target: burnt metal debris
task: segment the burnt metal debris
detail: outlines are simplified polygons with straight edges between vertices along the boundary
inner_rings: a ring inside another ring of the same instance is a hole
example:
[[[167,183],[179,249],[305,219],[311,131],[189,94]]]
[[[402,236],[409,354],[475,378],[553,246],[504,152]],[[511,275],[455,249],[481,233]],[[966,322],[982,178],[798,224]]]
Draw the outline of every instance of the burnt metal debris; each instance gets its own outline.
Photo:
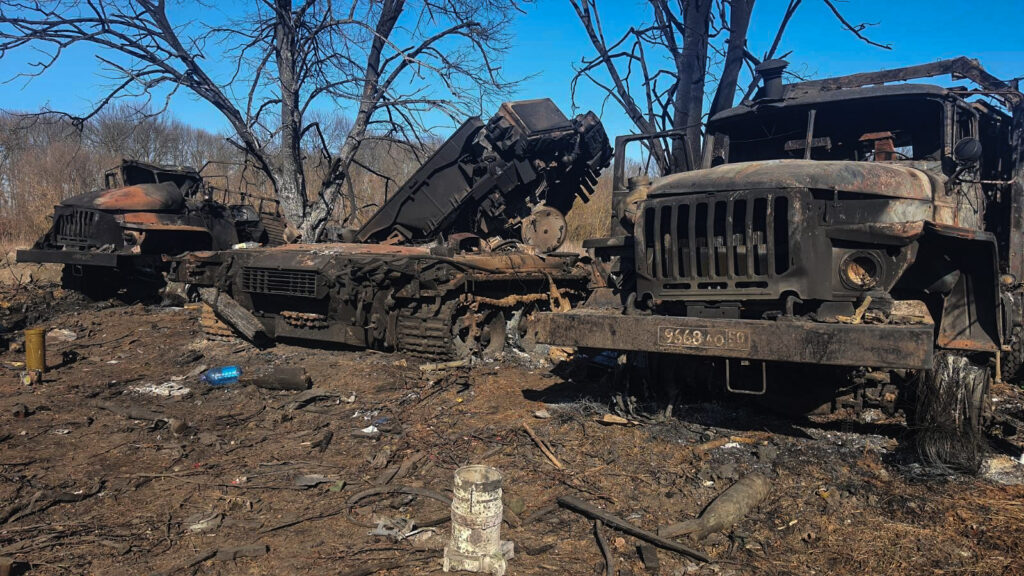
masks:
[[[104,176],[104,188],[69,198],[54,208],[52,227],[30,249],[17,251],[18,262],[42,262],[64,264],[63,285],[97,298],[109,297],[122,288],[146,288],[151,294],[162,285],[167,266],[162,256],[196,250],[222,250],[244,241],[274,246],[284,243],[285,225],[276,201],[216,187],[204,180],[196,169],[185,167],[160,166],[133,160],[123,160],[120,165],[107,171]]]
[[[252,340],[288,338],[407,352],[433,358],[462,358],[473,354],[492,355],[501,351],[509,339],[527,339],[527,320],[541,310],[566,310],[586,298],[591,269],[579,255],[555,253],[565,236],[565,214],[579,195],[587,199],[601,170],[609,164],[612,150],[601,124],[592,112],[568,120],[549,99],[505,103],[488,123],[471,117],[360,230],[344,232],[350,242],[221,251],[197,251],[174,258],[169,279],[189,286],[229,324]]]
[[[892,410],[897,393],[918,400],[905,406],[910,414],[937,413],[921,404],[951,397],[942,423],[948,436],[972,438],[983,421],[991,368],[1006,379],[1020,378],[1024,349],[1022,290],[1024,273],[1024,99],[1017,87],[990,76],[973,60],[959,58],[930,64],[787,85],[780,80],[784,61],[763,63],[765,84],[754,98],[709,119],[702,169],[653,179],[642,176],[626,179],[623,169],[625,143],[644,136],[617,138],[612,226],[608,237],[588,241],[601,272],[588,305],[574,311],[541,314],[534,326],[538,340],[554,344],[623,350],[646,355],[647,366],[673,373],[706,368],[727,391],[769,397],[787,390],[804,398],[819,393],[820,379],[788,384],[777,374],[797,364],[848,367],[926,369],[895,374],[848,370],[849,383],[826,398],[831,405],[880,403]],[[945,75],[972,81],[975,87],[946,87],[902,81]]]
[[[485,125],[478,116],[468,119],[354,235],[356,242],[421,243],[460,233],[522,241],[546,252],[556,250],[565,239],[566,227],[564,218],[578,196],[587,201],[600,172],[610,162],[611,150],[603,127],[593,111],[568,120],[549,98],[505,103]]]

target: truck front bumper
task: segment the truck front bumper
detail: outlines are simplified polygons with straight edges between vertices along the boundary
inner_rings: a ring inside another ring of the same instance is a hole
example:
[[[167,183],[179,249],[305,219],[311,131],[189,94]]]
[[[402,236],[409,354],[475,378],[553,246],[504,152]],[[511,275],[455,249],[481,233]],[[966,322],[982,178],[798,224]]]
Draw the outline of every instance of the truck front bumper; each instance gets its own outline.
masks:
[[[934,333],[932,325],[864,325],[830,324],[802,321],[737,320],[665,316],[627,316],[614,311],[575,311],[566,313],[542,313],[530,324],[538,342],[555,345],[615,350],[653,352],[700,356],[828,365],[927,369],[932,367]]]
[[[73,264],[112,268],[118,268],[120,254],[113,253],[105,253],[85,251],[59,250],[33,249],[17,250],[16,261],[22,263],[46,263]]]

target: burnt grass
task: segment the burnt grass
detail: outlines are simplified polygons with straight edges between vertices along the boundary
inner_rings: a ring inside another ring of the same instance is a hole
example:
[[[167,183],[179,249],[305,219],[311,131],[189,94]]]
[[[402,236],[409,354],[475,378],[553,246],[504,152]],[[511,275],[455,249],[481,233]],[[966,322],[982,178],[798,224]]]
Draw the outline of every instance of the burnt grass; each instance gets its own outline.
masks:
[[[705,565],[660,549],[660,574],[1024,574],[1024,487],[999,485],[976,477],[925,475],[905,452],[901,419],[864,423],[850,414],[811,419],[782,418],[749,403],[705,403],[679,407],[670,418],[631,426],[605,426],[594,421],[607,409],[608,380],[591,371],[560,371],[534,359],[517,358],[438,373],[422,372],[418,358],[364,351],[279,345],[262,351],[242,341],[207,341],[199,331],[197,311],[170,308],[89,304],[54,290],[0,294],[6,309],[43,309],[31,319],[76,333],[73,342],[49,342],[49,364],[60,365],[63,351],[75,350],[79,361],[49,371],[40,385],[27,387],[17,377],[22,353],[0,352],[0,556],[14,560],[14,574],[440,574],[446,523],[399,541],[372,533],[378,519],[427,520],[445,516],[445,505],[421,496],[385,494],[348,503],[354,494],[380,485],[450,490],[454,469],[469,463],[488,463],[504,473],[506,513],[503,535],[517,546],[507,574],[604,574],[604,563],[589,519],[553,506],[559,495],[575,495],[648,530],[693,517],[735,480],[757,470],[772,479],[771,496],[733,528],[687,544],[705,551],[714,561]],[[235,385],[211,389],[197,380],[201,368],[229,364],[251,371],[275,365],[302,366],[327,396],[299,405],[292,400],[302,393]],[[604,528],[618,575],[645,574],[634,537]],[[134,387],[167,382],[189,388],[188,398],[172,399],[132,391]],[[522,430],[524,420],[550,445],[565,469],[557,470]],[[215,556],[212,551],[266,544],[266,553],[255,557]],[[1021,410],[1017,391],[1006,386],[995,391],[1009,410]],[[1003,451],[1019,450],[1019,440],[1000,441]],[[296,479],[313,475],[317,486],[300,486]],[[372,424],[377,434],[359,432]],[[534,417],[543,408],[550,418]]]

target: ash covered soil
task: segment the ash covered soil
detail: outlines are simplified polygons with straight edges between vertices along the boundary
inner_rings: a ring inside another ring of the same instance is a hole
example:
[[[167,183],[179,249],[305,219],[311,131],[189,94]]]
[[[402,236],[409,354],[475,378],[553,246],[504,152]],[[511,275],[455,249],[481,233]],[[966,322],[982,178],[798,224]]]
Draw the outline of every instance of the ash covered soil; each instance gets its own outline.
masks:
[[[405,518],[425,523],[448,516],[446,505],[428,497],[390,492],[354,499],[372,488],[421,488],[449,494],[455,468],[469,463],[493,465],[504,474],[505,521],[501,536],[516,543],[508,574],[597,574],[605,571],[591,520],[555,505],[556,496],[573,495],[648,530],[694,517],[717,495],[747,473],[760,472],[771,478],[770,496],[736,525],[700,540],[678,539],[712,557],[708,565],[659,549],[659,574],[1024,574],[1024,486],[1000,484],[1019,475],[1018,445],[996,441],[989,478],[924,475],[908,456],[902,419],[881,420],[841,414],[821,419],[787,419],[738,403],[682,406],[668,420],[627,426],[598,424],[608,402],[607,380],[591,369],[555,370],[543,359],[519,357],[439,372],[422,371],[417,358],[355,350],[307,348],[284,344],[262,351],[242,341],[207,341],[199,329],[198,312],[183,309],[86,303],[54,287],[39,285],[0,289],[0,320],[20,317],[69,332],[50,337],[48,363],[56,366],[39,385],[25,386],[18,375],[24,354],[3,350],[0,363],[0,556],[15,560],[14,574],[439,574],[448,525],[444,523],[395,541]],[[233,364],[249,371],[276,365],[304,367],[323,396],[238,385],[212,388],[197,380],[202,368]],[[639,558],[636,538],[606,527],[602,530],[619,575],[650,573]],[[997,409],[1020,412],[1019,391],[1006,386],[995,389]],[[525,420],[565,467],[557,470],[524,431]],[[79,360],[60,367],[67,351],[77,352]]]

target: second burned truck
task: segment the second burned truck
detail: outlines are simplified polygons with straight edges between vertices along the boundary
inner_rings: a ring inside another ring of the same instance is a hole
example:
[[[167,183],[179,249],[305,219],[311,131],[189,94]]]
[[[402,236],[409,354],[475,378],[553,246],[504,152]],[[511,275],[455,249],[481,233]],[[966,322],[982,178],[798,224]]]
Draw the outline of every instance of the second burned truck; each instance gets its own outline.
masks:
[[[174,258],[169,279],[188,285],[232,327],[249,338],[288,338],[405,351],[439,359],[500,352],[509,334],[514,338],[525,334],[524,319],[539,311],[565,309],[584,298],[591,271],[577,255],[556,253],[566,234],[565,215],[579,196],[587,200],[601,170],[610,163],[611,149],[603,127],[593,112],[567,119],[549,99],[505,103],[488,123],[473,117],[463,124],[361,229],[342,232],[349,242],[191,253]]]
[[[977,465],[977,452],[957,440],[975,438],[986,415],[986,401],[992,374],[1018,378],[1024,354],[1024,98],[1015,86],[996,79],[971,60],[959,58],[924,65],[786,85],[782,84],[783,61],[764,62],[759,71],[766,82],[755,98],[709,119],[703,169],[657,178],[624,178],[622,152],[628,137],[617,141],[611,235],[589,242],[602,266],[604,279],[587,305],[570,312],[542,314],[534,325],[541,342],[643,353],[655,373],[702,375],[726,391],[765,397],[782,396],[780,402],[810,407],[823,402],[894,408],[901,396],[913,422],[928,432],[932,459]],[[892,83],[946,74],[973,82],[974,88]],[[845,367],[849,379],[795,377],[794,370],[811,366]]]

